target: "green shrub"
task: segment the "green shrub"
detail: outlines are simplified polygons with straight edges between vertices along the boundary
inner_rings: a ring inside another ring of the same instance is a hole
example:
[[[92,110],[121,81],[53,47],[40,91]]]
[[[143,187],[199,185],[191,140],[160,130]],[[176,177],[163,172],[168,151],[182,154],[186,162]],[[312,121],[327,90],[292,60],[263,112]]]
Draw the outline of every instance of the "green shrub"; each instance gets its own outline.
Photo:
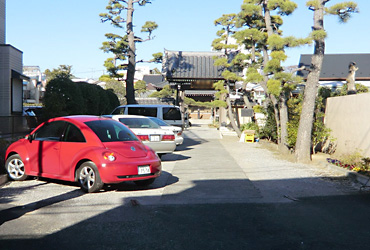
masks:
[[[337,89],[333,94],[332,92],[332,96],[344,96],[348,94],[347,91],[348,86],[346,82],[340,89]],[[356,90],[357,94],[361,93],[365,93],[369,92],[369,88],[364,85],[363,85],[359,83],[355,83]]]
[[[294,147],[296,143],[297,136],[299,124],[301,109],[302,111],[302,95],[301,95],[297,98],[292,98],[288,100],[288,110],[289,120],[287,125],[287,129],[288,135],[287,142],[289,147]]]
[[[339,158],[339,160],[337,165],[357,172],[361,172],[366,174],[369,175],[370,167],[370,158],[366,157],[363,157],[363,156],[360,149],[350,153],[342,154]]]
[[[315,153],[316,147],[321,144],[328,140],[333,140],[330,136],[331,130],[325,126],[323,121],[324,115],[324,105],[325,101],[329,94],[326,88],[320,88],[318,92],[318,96],[316,99],[315,107],[314,120],[311,137],[313,154]],[[294,148],[296,143],[302,105],[303,95],[300,95],[296,98],[292,98],[288,100],[289,121],[287,125],[288,138],[287,139],[288,146]]]
[[[255,105],[253,106],[253,110],[255,113],[259,113],[266,114],[266,112],[263,106],[259,105]]]
[[[77,84],[68,78],[58,77],[53,79],[48,83],[46,88],[44,100],[44,104],[45,108],[44,113],[47,118],[51,118],[60,116],[81,114],[85,113],[86,108],[83,101],[83,97],[80,88],[78,88]]]
[[[242,131],[247,130],[255,130],[255,137],[258,138],[260,137],[259,128],[259,127],[256,123],[252,122],[248,122],[250,123],[243,124],[240,126],[240,130]]]
[[[345,165],[358,166],[358,167],[361,166],[363,156],[362,156],[361,152],[357,151],[354,152],[345,154],[344,154],[339,157],[340,162]]]
[[[116,107],[120,105],[120,102],[117,96],[114,92],[110,90],[106,90],[105,92],[109,100],[109,105],[107,106],[105,114],[110,114]]]
[[[270,141],[277,142],[277,132],[276,121],[275,119],[273,106],[271,104],[266,108],[265,113],[266,111],[266,119],[265,126],[260,129],[259,135],[261,139],[267,139]]]
[[[78,87],[80,88],[83,100],[84,100],[84,105],[86,108],[84,113],[90,115],[99,115],[99,108],[100,102],[98,98],[96,97],[100,94],[98,94],[98,89],[92,86],[91,84],[87,83],[78,83]]]
[[[118,98],[111,90],[105,90],[98,85],[85,83],[76,83],[68,78],[62,77],[56,77],[49,82],[46,89],[44,100],[45,111],[44,112],[46,118],[70,115],[79,115],[83,114],[94,115],[99,115],[108,114],[115,108],[120,105]]]

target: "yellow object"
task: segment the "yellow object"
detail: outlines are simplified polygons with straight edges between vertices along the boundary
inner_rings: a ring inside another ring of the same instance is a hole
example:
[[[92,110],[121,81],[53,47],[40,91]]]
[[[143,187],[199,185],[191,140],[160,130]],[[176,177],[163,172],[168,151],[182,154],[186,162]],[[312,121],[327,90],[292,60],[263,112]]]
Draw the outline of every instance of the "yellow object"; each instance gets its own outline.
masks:
[[[253,143],[254,141],[255,130],[246,130],[244,131],[245,135],[245,142],[249,143]]]

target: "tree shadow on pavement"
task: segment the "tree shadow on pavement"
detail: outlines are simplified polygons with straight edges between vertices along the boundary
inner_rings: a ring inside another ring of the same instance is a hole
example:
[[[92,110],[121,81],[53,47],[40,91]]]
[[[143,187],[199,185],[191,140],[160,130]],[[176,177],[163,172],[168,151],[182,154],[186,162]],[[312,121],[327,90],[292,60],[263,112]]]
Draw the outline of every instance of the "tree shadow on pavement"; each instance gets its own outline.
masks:
[[[1,225],[6,222],[19,218],[26,214],[48,206],[81,196],[85,194],[80,190],[74,190],[72,191],[55,196],[39,201],[34,202],[23,206],[18,206],[12,207],[8,209],[2,210],[0,212],[0,225]]]
[[[26,187],[16,187],[12,188],[10,187],[4,186],[1,188],[0,189],[0,204],[3,204],[12,202],[15,198],[17,196],[21,194],[26,191],[34,189],[38,187],[47,184],[45,183],[40,183],[33,185],[29,185]]]
[[[79,249],[83,248],[96,249],[169,249],[174,250],[197,249],[332,249],[367,249],[370,243],[369,228],[370,215],[368,211],[370,204],[370,194],[355,192],[341,195],[321,190],[322,195],[303,197],[298,197],[294,200],[280,196],[277,202],[260,202],[263,198],[258,190],[247,180],[197,180],[192,187],[173,193],[164,193],[159,204],[141,205],[148,201],[154,200],[153,196],[129,197],[122,199],[122,205],[111,209],[53,233],[33,238],[24,236],[10,237],[1,237],[0,242],[3,249]],[[274,185],[289,186],[291,181],[303,184],[315,182],[316,177],[311,179],[275,180]],[[46,199],[42,205],[35,205],[39,208],[66,199],[61,196],[50,200]],[[12,211],[8,210],[0,216],[10,219],[16,219],[18,215],[12,215]],[[268,187],[270,180],[262,180],[260,184]],[[58,218],[69,218],[70,214],[60,214]],[[79,196],[79,192],[71,192],[68,196]],[[31,211],[35,208],[29,207],[26,211]]]

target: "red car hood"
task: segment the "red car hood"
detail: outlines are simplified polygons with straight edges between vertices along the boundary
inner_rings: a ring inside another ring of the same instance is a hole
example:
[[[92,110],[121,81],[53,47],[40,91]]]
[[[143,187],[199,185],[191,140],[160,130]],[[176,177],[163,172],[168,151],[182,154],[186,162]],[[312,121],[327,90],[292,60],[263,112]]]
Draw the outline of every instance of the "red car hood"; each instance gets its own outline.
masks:
[[[121,141],[123,142],[107,142],[103,143],[106,148],[116,152],[117,153],[127,158],[132,158],[145,157],[148,153],[146,148],[145,147],[142,143],[138,141],[133,141],[125,142]]]

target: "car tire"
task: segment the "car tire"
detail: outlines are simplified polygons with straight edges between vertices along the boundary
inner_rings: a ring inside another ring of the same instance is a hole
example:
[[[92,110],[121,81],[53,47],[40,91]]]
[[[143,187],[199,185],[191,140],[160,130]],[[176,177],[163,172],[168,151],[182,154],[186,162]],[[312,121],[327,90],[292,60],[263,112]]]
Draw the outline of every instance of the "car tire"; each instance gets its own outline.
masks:
[[[104,184],[101,180],[98,170],[96,166],[93,162],[89,161],[88,162],[84,162],[77,170],[76,174],[77,176],[77,180],[81,188],[84,192],[91,193],[97,192],[102,188]]]
[[[150,178],[150,179],[135,181],[134,182],[137,186],[144,187],[151,185],[155,180],[155,178]]]
[[[12,180],[17,181],[22,181],[24,180],[28,177],[25,172],[25,167],[23,162],[21,158],[18,154],[14,154],[8,158],[5,165],[8,175]]]

